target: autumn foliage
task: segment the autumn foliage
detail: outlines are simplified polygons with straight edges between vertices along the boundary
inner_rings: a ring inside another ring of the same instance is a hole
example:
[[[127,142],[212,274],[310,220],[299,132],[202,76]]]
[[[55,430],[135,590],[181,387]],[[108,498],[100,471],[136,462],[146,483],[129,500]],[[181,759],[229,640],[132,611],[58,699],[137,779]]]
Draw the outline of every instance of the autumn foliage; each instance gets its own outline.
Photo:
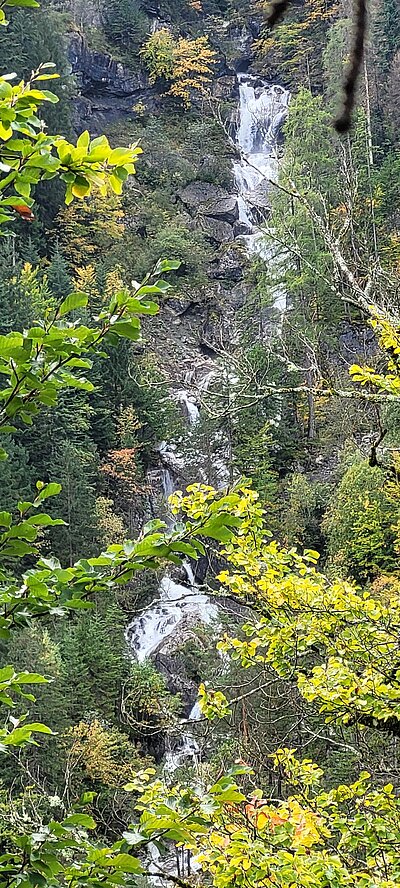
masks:
[[[179,100],[188,108],[191,103],[191,95],[193,91],[204,93],[209,85],[216,58],[215,52],[211,48],[207,37],[203,36],[198,38],[191,39],[183,37],[175,38],[168,28],[161,28],[152,34],[142,48],[141,53],[150,75],[150,82],[154,83],[158,80],[163,79],[169,84],[168,95],[173,96]]]

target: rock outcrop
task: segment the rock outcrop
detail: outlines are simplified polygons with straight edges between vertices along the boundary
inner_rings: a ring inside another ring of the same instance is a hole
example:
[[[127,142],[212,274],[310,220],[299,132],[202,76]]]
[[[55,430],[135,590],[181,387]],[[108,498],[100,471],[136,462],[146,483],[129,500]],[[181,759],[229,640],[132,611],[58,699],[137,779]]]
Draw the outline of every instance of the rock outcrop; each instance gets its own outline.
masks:
[[[194,181],[178,192],[178,196],[182,202],[190,211],[194,219],[194,225],[205,233],[210,240],[219,244],[231,242],[234,238],[234,226],[239,217],[238,202],[236,196],[231,194],[221,187],[210,182]]]
[[[146,73],[142,70],[134,71],[115,59],[107,53],[93,49],[89,46],[84,36],[78,32],[70,34],[68,53],[72,72],[75,76],[78,89],[78,96],[75,103],[75,117],[77,121],[77,129],[87,128],[93,134],[101,133],[109,124],[122,119],[126,115],[135,116],[135,108],[142,112],[144,106],[148,112],[156,113],[160,106],[160,96],[155,87],[150,86]]]

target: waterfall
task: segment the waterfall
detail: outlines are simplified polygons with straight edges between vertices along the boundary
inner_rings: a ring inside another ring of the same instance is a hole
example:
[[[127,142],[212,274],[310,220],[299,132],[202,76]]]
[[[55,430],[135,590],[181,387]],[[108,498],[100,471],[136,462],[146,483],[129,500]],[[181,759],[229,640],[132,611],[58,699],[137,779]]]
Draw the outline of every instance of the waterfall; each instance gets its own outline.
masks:
[[[170,576],[164,576],[161,581],[158,592],[159,598],[153,602],[139,615],[132,620],[127,629],[127,637],[130,648],[138,661],[142,662],[156,652],[165,641],[173,634],[175,629],[187,619],[197,618],[201,622],[208,624],[217,618],[218,612],[216,605],[209,600],[208,596],[200,592],[196,585],[189,586],[177,583]],[[186,564],[186,571],[190,576],[190,567]]]
[[[179,390],[175,396],[178,401],[183,404],[188,421],[191,426],[195,425],[199,421],[200,417],[200,412],[198,407],[193,396],[188,394],[188,392],[184,390]]]
[[[262,214],[268,212],[270,182],[277,177],[277,149],[282,126],[288,110],[289,94],[283,87],[269,84],[257,77],[239,73],[239,116],[236,140],[241,156],[233,168],[238,197],[239,219],[247,233],[240,235],[249,254],[257,254],[269,261],[274,262],[273,253],[267,239],[256,223]],[[183,563],[186,579],[179,583],[166,574],[160,582],[156,599],[131,621],[126,632],[129,647],[134,657],[141,662],[154,655],[173,636],[177,637],[187,624],[196,621],[209,624],[218,619],[218,608],[197,586],[190,562]],[[177,768],[187,760],[198,761],[199,746],[191,731],[187,729],[186,723],[178,738],[170,738],[165,758],[164,770],[166,775],[172,775]],[[162,466],[162,485],[165,501],[176,488],[176,480],[185,467],[185,458],[174,443],[162,442],[158,448]],[[193,436],[197,433],[196,426],[200,419],[200,411],[194,395],[183,388],[172,393],[172,397],[182,405],[187,424]],[[221,487],[229,482],[229,467],[223,458],[215,458],[214,467]],[[216,364],[199,381],[199,391],[204,393],[220,373]],[[276,288],[274,304],[281,315],[285,309],[286,297]],[[201,718],[200,704],[194,703],[188,719],[194,723]],[[238,382],[237,377],[231,375],[228,381],[232,384]],[[167,526],[172,530],[174,518],[170,516]],[[186,384],[190,384],[194,373],[190,372]]]
[[[267,260],[271,259],[271,250],[263,233],[256,227],[257,214],[269,212],[269,184],[277,179],[277,150],[282,127],[287,114],[290,96],[289,92],[279,85],[271,85],[255,76],[244,74],[238,74],[239,90],[239,118],[236,138],[241,157],[234,165],[233,169],[238,195],[239,219],[247,228],[249,233],[240,237],[245,243],[249,253],[256,253]],[[275,306],[280,307],[275,299]],[[283,294],[277,294],[280,299]]]

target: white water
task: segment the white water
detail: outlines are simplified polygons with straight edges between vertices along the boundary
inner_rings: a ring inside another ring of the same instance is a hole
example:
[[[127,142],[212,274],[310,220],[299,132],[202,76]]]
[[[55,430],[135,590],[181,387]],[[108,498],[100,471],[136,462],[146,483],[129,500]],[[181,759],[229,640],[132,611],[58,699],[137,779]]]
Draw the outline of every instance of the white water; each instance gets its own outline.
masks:
[[[237,142],[242,158],[234,164],[234,175],[238,193],[239,219],[247,228],[249,234],[241,235],[249,253],[255,253],[273,262],[273,252],[264,233],[257,224],[257,217],[268,212],[270,182],[277,178],[277,149],[280,131],[288,109],[289,93],[280,86],[268,84],[259,78],[241,73],[238,77],[240,98]],[[190,563],[185,561],[186,583],[178,583],[169,576],[163,576],[158,591],[158,598],[130,623],[127,630],[127,639],[132,652],[140,663],[157,653],[172,635],[179,636],[187,625],[197,621],[208,624],[217,619],[218,609],[197,587]],[[199,746],[191,731],[184,729],[177,742],[171,741],[166,753],[164,769],[169,776],[188,759],[195,763],[199,757]],[[175,445],[164,442],[158,448],[163,465],[162,482],[165,499],[175,490],[175,480],[184,467],[184,458]],[[182,404],[188,425],[193,429],[200,420],[200,412],[195,397],[184,389],[175,392],[175,399]],[[229,472],[225,460],[219,459],[217,467],[221,485],[229,482]],[[219,372],[216,368],[210,370],[199,385],[200,391],[205,391]],[[286,296],[277,290],[274,304],[280,314],[286,309]],[[189,721],[196,722],[202,716],[199,704],[195,703],[189,716]],[[172,516],[168,527],[174,526]]]
[[[176,398],[184,407],[185,413],[189,423],[189,425],[195,425],[199,421],[200,417],[200,412],[193,395],[190,395],[186,390],[181,390],[175,393]]]
[[[140,663],[157,652],[160,647],[172,634],[181,623],[182,629],[184,622],[188,619],[192,622],[196,619],[201,622],[209,624],[216,618],[218,613],[216,605],[194,585],[190,586],[177,583],[168,576],[164,576],[161,581],[159,588],[159,599],[151,604],[138,616],[130,624],[127,631],[130,647]],[[186,563],[185,567],[187,574],[192,577],[190,565]]]
[[[194,764],[199,760],[200,748],[196,740],[190,732],[186,730],[181,735],[180,743],[175,749],[171,748],[166,750],[164,770],[167,775],[172,775],[186,760],[190,759]],[[189,715],[189,721],[196,722],[202,718],[202,714],[199,702],[196,701]]]
[[[290,95],[283,87],[269,84],[258,77],[239,73],[239,123],[237,133],[237,142],[242,158],[234,164],[235,181],[238,192],[239,220],[247,226],[249,234],[242,236],[249,253],[256,253],[267,260],[271,257],[271,251],[264,234],[256,225],[256,212],[267,215],[269,203],[268,194],[271,182],[276,181],[278,168],[277,157],[278,141],[288,108]]]

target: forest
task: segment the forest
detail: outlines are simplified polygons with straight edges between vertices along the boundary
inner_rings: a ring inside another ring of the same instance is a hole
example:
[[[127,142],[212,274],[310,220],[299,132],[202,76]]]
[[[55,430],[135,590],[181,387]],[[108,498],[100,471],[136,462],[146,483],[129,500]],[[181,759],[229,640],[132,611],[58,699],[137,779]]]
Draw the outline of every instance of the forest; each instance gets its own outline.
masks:
[[[0,0],[0,888],[399,888],[400,874],[400,0],[156,0]]]

